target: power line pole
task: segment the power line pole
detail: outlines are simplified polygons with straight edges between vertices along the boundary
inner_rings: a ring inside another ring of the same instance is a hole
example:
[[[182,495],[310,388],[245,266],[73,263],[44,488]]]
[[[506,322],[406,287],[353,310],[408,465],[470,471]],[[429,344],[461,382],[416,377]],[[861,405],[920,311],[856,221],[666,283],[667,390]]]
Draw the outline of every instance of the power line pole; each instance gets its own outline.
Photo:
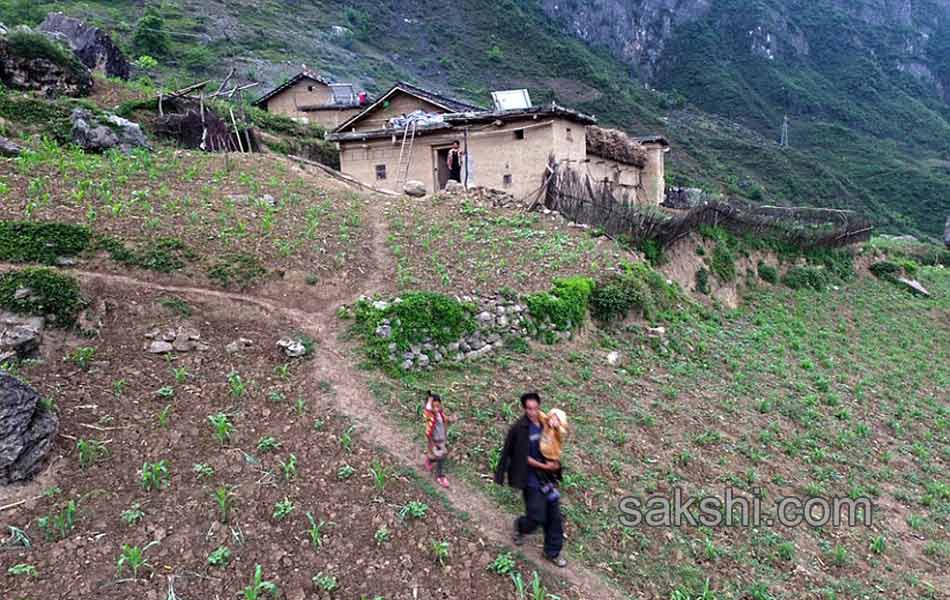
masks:
[[[782,128],[780,144],[781,147],[789,147],[789,120],[787,114],[784,117]]]

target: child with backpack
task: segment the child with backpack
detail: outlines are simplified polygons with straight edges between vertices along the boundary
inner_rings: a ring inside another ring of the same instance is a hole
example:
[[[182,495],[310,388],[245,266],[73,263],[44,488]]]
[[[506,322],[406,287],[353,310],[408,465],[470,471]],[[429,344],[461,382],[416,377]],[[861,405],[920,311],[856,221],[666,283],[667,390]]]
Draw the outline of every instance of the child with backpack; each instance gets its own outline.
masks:
[[[447,453],[447,434],[448,424],[456,419],[447,416],[442,405],[442,400],[440,396],[429,391],[427,395],[427,401],[423,412],[426,425],[427,451],[425,461],[426,470],[434,471],[436,482],[444,488],[448,488],[449,484],[444,472],[444,464]]]

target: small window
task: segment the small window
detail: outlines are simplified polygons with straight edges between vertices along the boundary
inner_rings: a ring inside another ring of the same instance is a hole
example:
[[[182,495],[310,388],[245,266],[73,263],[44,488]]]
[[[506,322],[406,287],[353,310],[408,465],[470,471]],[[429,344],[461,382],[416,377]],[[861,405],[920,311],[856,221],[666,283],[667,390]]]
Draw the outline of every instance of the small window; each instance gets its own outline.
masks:
[[[514,135],[516,140],[521,140],[525,139],[525,130],[523,129],[519,129],[514,131]]]
[[[376,180],[384,180],[387,178],[386,169],[386,164],[375,165]]]
[[[566,140],[569,141],[573,141],[572,131],[571,128],[566,128]]]
[[[308,91],[311,92],[313,92],[314,91],[314,87],[311,85],[308,86]]]
[[[512,175],[510,174],[507,174],[503,175],[503,186],[507,188],[508,186],[509,188],[512,184]]]

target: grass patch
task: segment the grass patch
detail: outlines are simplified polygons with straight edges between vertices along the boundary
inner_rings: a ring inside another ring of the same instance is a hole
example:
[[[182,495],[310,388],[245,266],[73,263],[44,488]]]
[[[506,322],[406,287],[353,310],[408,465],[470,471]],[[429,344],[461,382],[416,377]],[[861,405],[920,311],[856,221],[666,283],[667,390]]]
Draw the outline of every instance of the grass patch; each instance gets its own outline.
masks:
[[[81,225],[52,222],[1,221],[0,226],[0,260],[15,262],[35,262],[53,265],[58,257],[74,256],[81,253],[89,246],[91,234],[88,228]]]
[[[11,271],[0,276],[0,306],[15,313],[37,315],[51,315],[58,326],[69,326],[74,322],[77,314],[84,304],[78,283],[74,278],[46,268],[29,268],[18,271]]]
[[[789,269],[781,281],[788,287],[796,290],[808,288],[818,291],[823,291],[827,286],[829,282],[829,277],[827,271],[820,267],[801,266],[797,266]]]
[[[266,270],[255,256],[242,253],[231,253],[222,256],[213,266],[208,269],[208,277],[225,287],[236,285],[240,287],[246,287],[257,278],[265,274]]]
[[[100,238],[97,242],[97,247],[107,251],[113,260],[134,267],[165,273],[169,273],[184,268],[188,262],[196,259],[197,255],[180,240],[175,238],[162,238],[150,241],[138,249],[130,249],[114,238]]]

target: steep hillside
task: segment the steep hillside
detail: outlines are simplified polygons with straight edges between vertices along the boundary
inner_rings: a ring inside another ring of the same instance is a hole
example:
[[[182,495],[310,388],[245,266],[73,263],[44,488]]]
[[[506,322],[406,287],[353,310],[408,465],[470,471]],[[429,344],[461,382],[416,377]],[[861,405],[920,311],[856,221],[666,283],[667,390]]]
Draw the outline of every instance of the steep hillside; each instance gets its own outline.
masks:
[[[159,18],[147,22],[168,35],[153,48],[135,33],[145,9],[141,2],[12,2],[1,16],[9,21],[37,19],[53,8],[90,19],[115,33],[134,56],[154,53],[159,65],[151,74],[172,85],[237,68],[239,77],[272,85],[304,64],[378,93],[399,77],[438,87],[487,104],[490,89],[529,86],[535,101],[557,100],[594,114],[603,122],[640,134],[661,133],[671,138],[670,183],[696,185],[761,201],[854,208],[868,212],[883,229],[938,234],[950,204],[950,128],[946,101],[948,8],[946,2],[863,2],[772,0],[751,3],[733,0],[553,2],[520,1],[447,3],[429,1],[349,2],[300,1],[234,2],[184,0],[155,4]],[[789,113],[791,148],[778,147],[782,117]]]

